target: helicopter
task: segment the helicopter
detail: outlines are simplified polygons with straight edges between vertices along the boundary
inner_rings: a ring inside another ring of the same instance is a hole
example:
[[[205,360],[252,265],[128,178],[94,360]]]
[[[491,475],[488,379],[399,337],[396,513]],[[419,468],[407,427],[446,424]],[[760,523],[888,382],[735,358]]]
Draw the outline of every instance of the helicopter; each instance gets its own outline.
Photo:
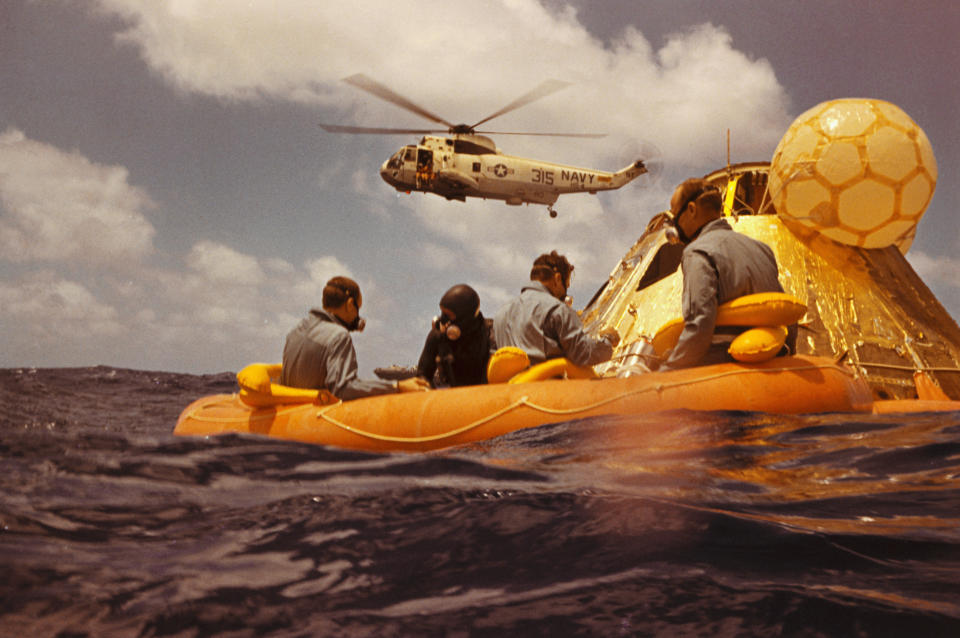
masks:
[[[600,191],[618,189],[649,171],[641,158],[617,172],[610,172],[576,167],[504,154],[488,135],[521,135],[584,138],[603,138],[604,134],[550,133],[529,133],[477,131],[476,127],[493,119],[560,90],[570,84],[559,80],[547,80],[501,109],[472,125],[452,124],[417,105],[380,83],[362,74],[356,74],[343,79],[349,84],[434,122],[444,125],[446,129],[380,128],[319,124],[326,132],[358,134],[404,134],[423,135],[418,144],[405,145],[380,166],[380,176],[399,192],[409,193],[413,191],[436,194],[449,200],[466,201],[467,197],[502,200],[508,205],[533,204],[546,205],[551,218],[558,215],[553,205],[561,194],[586,192],[594,195]]]

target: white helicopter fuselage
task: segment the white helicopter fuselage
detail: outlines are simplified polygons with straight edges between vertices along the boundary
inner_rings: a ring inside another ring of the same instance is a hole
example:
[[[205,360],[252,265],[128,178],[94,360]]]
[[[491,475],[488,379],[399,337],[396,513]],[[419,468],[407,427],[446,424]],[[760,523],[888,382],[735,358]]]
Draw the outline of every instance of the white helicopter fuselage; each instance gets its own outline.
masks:
[[[551,206],[561,194],[582,192],[595,193],[619,188],[648,171],[640,160],[617,172],[609,172],[570,166],[502,154],[489,137],[476,134],[458,134],[451,137],[424,136],[418,145],[409,145],[399,150],[381,166],[380,174],[386,182],[401,192],[431,192],[450,200],[465,201],[466,197],[502,200],[509,205],[528,203]]]

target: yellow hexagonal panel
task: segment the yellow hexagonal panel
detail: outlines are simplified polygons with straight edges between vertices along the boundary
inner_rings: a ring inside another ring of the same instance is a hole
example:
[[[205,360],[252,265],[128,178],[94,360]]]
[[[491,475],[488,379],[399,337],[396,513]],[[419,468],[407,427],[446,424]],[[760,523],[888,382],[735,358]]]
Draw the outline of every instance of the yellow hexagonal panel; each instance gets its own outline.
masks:
[[[871,107],[870,103],[862,100],[835,100],[817,119],[821,132],[830,137],[843,137],[863,135],[877,120],[876,114]]]
[[[793,134],[791,138],[781,151],[779,156],[776,161],[777,165],[782,166],[788,166],[799,161],[812,160],[820,142],[820,134],[810,126],[806,125],[802,125],[793,130]]]
[[[862,245],[863,239],[862,235],[853,233],[836,227],[820,229],[822,234],[835,241],[849,245]]]
[[[904,186],[901,192],[900,211],[900,215],[904,217],[915,218],[919,218],[926,208],[932,195],[933,187],[929,179],[925,174],[919,173]]]
[[[923,130],[918,127],[917,130],[916,142],[918,146],[922,165],[926,170],[935,184],[938,177],[938,168],[931,144]]]
[[[856,144],[848,141],[830,143],[824,146],[816,163],[816,170],[818,174],[834,185],[838,186],[864,174],[864,167],[861,161],[859,152]]]
[[[912,245],[915,238],[916,230],[916,226],[914,223],[913,228],[894,242],[901,254],[906,255]]]
[[[892,244],[900,245],[905,239],[912,239],[915,233],[916,224],[914,221],[901,219],[892,222],[873,234],[875,235],[882,233],[885,241],[881,246],[886,246]]]
[[[894,181],[901,181],[918,166],[918,155],[915,144],[904,132],[889,126],[883,126],[869,135],[866,140],[866,152],[871,171]]]
[[[815,180],[807,178],[802,180],[796,180],[787,184],[783,189],[776,205],[780,213],[805,223],[811,212],[817,205],[830,202],[830,191]]]
[[[889,102],[881,100],[873,100],[874,105],[886,121],[906,132],[918,128],[913,120],[901,109],[895,105]]]
[[[895,209],[895,193],[893,188],[888,185],[867,179],[845,189],[840,193],[838,207],[838,216],[841,223],[857,230],[870,231],[882,225],[894,215]]]

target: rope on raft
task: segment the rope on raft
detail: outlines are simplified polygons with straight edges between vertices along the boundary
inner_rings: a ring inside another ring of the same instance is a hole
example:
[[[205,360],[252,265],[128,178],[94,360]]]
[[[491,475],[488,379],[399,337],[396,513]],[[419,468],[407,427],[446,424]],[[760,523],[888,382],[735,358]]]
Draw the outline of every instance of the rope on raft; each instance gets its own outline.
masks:
[[[956,367],[937,367],[915,366],[881,363],[877,363],[858,361],[860,362],[851,362],[852,365],[867,367],[891,369],[915,372],[960,372],[960,368]]]
[[[624,392],[589,405],[575,408],[559,409],[537,405],[529,401],[528,396],[523,396],[509,405],[487,416],[448,432],[420,437],[403,437],[379,434],[362,430],[332,418],[327,412],[340,404],[326,406],[317,412],[317,418],[357,435],[375,440],[399,443],[417,443],[430,442],[454,437],[491,421],[523,406],[548,414],[561,415],[572,415],[583,412],[635,395],[651,392],[660,393],[668,389],[702,383],[724,377],[755,373],[780,372],[785,368],[775,368],[773,369],[746,369],[723,372],[701,377],[696,380],[670,383],[658,383],[652,386]],[[828,368],[837,369],[835,365],[823,364],[814,364],[801,367],[786,368],[791,371],[804,371]],[[840,369],[849,376],[854,376],[850,372]]]

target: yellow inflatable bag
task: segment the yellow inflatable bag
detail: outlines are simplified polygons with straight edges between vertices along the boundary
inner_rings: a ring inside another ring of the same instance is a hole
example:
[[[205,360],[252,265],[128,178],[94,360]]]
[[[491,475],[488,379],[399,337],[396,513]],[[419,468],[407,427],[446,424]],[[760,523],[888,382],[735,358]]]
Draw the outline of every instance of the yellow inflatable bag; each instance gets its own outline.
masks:
[[[513,377],[530,366],[528,355],[522,349],[515,347],[502,347],[491,355],[487,369],[487,379],[489,384],[506,383]]]
[[[759,293],[743,296],[718,306],[716,326],[786,326],[796,322],[806,313],[806,304],[786,293]],[[651,341],[656,354],[661,357],[675,346],[685,326],[683,318],[676,318],[663,325],[654,336]]]
[[[323,405],[335,403],[339,400],[326,390],[295,388],[274,383],[272,379],[279,378],[282,368],[281,364],[271,364],[255,363],[247,366],[237,373],[237,380],[240,387],[239,397],[242,402],[253,407],[268,407],[286,404],[305,403],[317,403]]]
[[[282,368],[281,364],[275,364],[253,363],[245,367],[237,373],[237,382],[241,389],[251,393],[256,393],[269,394],[271,388],[272,378],[279,378]]]
[[[661,357],[675,346],[684,328],[685,324],[683,318],[676,318],[663,325],[652,338],[651,343],[657,355]]]
[[[807,305],[787,293],[757,293],[736,298],[719,306],[716,325],[727,326],[774,326],[789,325],[798,321],[806,313]]]
[[[755,363],[769,360],[777,355],[784,345],[787,335],[787,328],[783,326],[763,326],[750,329],[742,333],[735,338],[728,349],[729,354],[737,361]]]
[[[584,379],[589,378],[598,378],[592,367],[579,366],[572,363],[565,358],[556,358],[545,361],[515,375],[509,380],[509,384],[525,383],[554,378]]]

